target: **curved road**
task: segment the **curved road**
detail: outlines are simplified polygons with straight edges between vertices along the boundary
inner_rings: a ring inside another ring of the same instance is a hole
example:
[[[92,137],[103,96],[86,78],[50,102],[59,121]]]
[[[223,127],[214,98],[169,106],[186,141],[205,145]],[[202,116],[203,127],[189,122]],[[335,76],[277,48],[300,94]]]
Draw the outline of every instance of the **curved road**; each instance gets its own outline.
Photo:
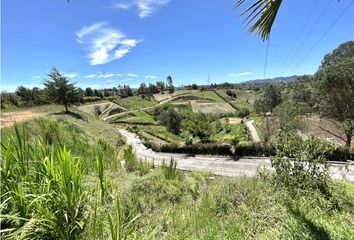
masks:
[[[251,120],[246,122],[246,125],[250,132],[252,139],[253,142],[260,142],[260,138],[256,129],[253,124],[254,120],[253,119]]]
[[[209,172],[216,175],[231,177],[242,176],[255,176],[258,169],[264,169],[273,170],[271,166],[270,159],[267,157],[246,157],[236,160],[230,157],[214,156],[207,156],[197,155],[193,157],[184,154],[164,153],[155,152],[145,147],[136,134],[127,131],[121,128],[119,132],[127,138],[127,144],[130,144],[137,155],[138,159],[149,161],[154,161],[154,165],[160,165],[164,162],[168,164],[171,158],[174,158],[177,162],[177,168],[182,170],[191,171],[202,171]],[[349,171],[345,171],[345,164],[337,163],[330,163],[330,172],[332,177],[336,179],[343,179],[351,181],[354,181],[354,164],[348,165]]]

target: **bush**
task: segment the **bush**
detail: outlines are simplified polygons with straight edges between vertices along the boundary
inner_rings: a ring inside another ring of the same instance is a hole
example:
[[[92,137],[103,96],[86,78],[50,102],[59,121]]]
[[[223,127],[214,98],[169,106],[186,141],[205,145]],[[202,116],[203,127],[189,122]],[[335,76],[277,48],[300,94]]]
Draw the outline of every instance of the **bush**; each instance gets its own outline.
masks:
[[[354,149],[350,149],[342,147],[339,147],[335,148],[333,152],[332,152],[327,155],[327,159],[331,161],[341,161],[354,160]]]
[[[97,105],[95,106],[94,107],[94,111],[96,116],[100,116],[102,113],[101,107]]]
[[[326,143],[322,142],[314,137],[310,137],[308,141],[304,141],[295,133],[286,133],[281,139],[276,148],[276,155],[271,160],[272,164],[276,171],[275,180],[280,184],[284,185],[291,190],[317,189],[325,195],[329,195],[329,185],[330,181],[328,161],[327,156],[333,151],[333,147]]]
[[[227,90],[226,93],[227,95],[233,98],[237,98],[237,96],[236,92],[231,90]]]
[[[241,118],[243,118],[249,115],[250,113],[249,109],[247,108],[242,108],[237,111],[237,116]]]
[[[172,143],[170,144],[159,145],[152,143],[148,142],[144,142],[145,146],[155,151],[160,152],[181,153],[193,155],[197,154],[206,155],[214,155],[237,156],[258,156],[256,157],[269,156],[274,155],[275,151],[273,146],[264,146],[259,143],[254,143],[247,145],[241,145],[236,148],[234,154],[232,154],[230,145],[224,145],[213,143],[200,143],[192,144],[181,146]]]

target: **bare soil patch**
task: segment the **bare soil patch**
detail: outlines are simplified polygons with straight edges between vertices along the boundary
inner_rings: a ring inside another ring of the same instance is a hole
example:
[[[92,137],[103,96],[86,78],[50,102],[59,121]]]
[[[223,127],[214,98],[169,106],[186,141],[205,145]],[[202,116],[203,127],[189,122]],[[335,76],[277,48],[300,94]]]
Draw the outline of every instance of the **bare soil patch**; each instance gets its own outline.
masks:
[[[303,117],[305,124],[305,134],[312,134],[315,136],[328,141],[331,142],[342,145],[345,145],[345,140],[346,138],[344,133],[339,127],[337,123],[331,120],[314,115],[310,116],[305,116]]]
[[[15,121],[18,123],[24,122],[29,120],[33,118],[44,116],[48,114],[49,113],[39,112],[35,112],[27,110],[28,111],[24,111],[8,112],[1,115],[1,128],[7,128],[12,126],[13,125],[13,121]]]
[[[229,119],[229,124],[240,124],[242,120],[242,118],[232,117],[227,118]]]

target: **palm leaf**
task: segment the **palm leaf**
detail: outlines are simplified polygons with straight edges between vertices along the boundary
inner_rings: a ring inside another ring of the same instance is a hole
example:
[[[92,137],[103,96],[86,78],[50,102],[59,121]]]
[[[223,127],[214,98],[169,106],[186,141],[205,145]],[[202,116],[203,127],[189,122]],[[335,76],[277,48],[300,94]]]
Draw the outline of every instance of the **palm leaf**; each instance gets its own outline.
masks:
[[[251,25],[248,31],[251,32],[255,32],[255,34],[260,36],[264,40],[268,39],[275,19],[281,4],[283,0],[256,0],[253,4],[244,10],[240,15],[241,16],[247,15],[247,16],[243,23],[245,27]],[[238,0],[234,7],[234,8],[238,8],[244,4],[247,0]]]

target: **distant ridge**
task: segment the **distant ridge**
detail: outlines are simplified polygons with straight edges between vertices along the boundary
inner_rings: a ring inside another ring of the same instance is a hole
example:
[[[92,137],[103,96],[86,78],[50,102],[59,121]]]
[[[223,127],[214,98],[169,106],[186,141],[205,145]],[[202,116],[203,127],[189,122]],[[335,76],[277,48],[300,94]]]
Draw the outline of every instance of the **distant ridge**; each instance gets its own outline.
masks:
[[[261,79],[249,80],[242,82],[239,83],[242,84],[257,84],[274,83],[281,83],[281,82],[285,83],[289,83],[294,82],[297,78],[299,76],[295,75],[292,75],[294,76],[282,77],[278,77],[265,79]]]

